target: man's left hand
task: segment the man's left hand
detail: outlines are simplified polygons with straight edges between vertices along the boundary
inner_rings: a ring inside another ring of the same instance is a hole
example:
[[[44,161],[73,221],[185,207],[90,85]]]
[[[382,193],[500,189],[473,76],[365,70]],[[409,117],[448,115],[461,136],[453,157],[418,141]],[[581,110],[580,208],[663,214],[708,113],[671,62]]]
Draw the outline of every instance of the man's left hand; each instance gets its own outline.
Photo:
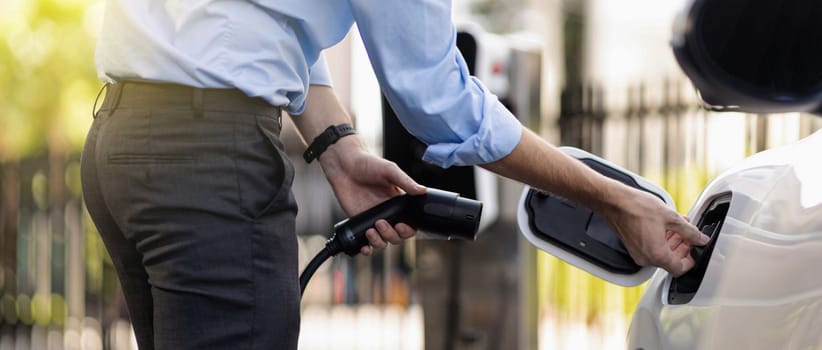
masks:
[[[361,145],[357,136],[343,138],[326,150],[319,159],[326,176],[343,210],[349,217],[362,212],[382,202],[405,192],[412,195],[424,194],[427,188],[418,184],[394,163],[370,153]],[[375,227],[370,229],[365,233],[370,243],[359,251],[364,255],[370,255],[374,248],[381,249],[386,247],[388,243],[399,244],[402,240],[414,236],[416,232],[413,228],[403,223],[397,223],[392,227],[386,220],[377,220]]]

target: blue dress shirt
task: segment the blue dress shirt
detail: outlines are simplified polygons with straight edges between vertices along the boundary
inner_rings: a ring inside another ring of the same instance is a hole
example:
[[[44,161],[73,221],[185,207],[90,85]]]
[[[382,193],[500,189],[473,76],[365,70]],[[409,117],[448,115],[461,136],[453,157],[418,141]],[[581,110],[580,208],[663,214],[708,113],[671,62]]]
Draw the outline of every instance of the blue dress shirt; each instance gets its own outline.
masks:
[[[517,120],[479,80],[469,74],[467,66],[455,45],[456,31],[451,22],[451,0],[107,0],[102,31],[95,58],[100,79],[107,82],[129,79],[166,82],[209,88],[238,88],[250,96],[261,97],[297,116],[303,112],[308,85],[332,85],[322,51],[339,42],[356,22],[380,85],[404,126],[428,146],[423,159],[443,167],[489,163],[508,155],[519,142],[522,128]]]

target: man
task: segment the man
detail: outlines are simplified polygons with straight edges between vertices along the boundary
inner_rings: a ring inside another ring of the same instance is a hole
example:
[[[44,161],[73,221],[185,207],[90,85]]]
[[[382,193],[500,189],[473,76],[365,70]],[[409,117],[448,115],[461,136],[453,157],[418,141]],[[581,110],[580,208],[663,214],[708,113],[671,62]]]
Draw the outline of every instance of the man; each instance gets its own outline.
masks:
[[[688,254],[691,244],[700,244],[707,238],[655,198],[603,177],[561,153],[526,129],[471,75],[455,47],[455,35],[448,0],[389,1],[385,0],[144,0],[108,0],[96,61],[101,80],[113,83],[91,129],[83,156],[83,184],[89,210],[117,267],[140,349],[296,348],[299,325],[299,293],[294,219],[297,209],[289,188],[294,174],[278,140],[280,110],[288,111],[303,138],[317,151],[306,159],[317,158],[343,209],[350,216],[404,191],[415,195],[425,191],[394,164],[367,153],[357,137],[323,132],[328,128],[351,122],[332,90],[322,50],[340,41],[356,21],[382,88],[406,128],[429,145],[424,159],[441,166],[478,164],[494,172],[588,205],[609,219],[637,263],[659,265],[677,275],[694,265]],[[392,227],[382,220],[368,234],[370,245],[362,254],[412,236],[415,230],[402,223]]]

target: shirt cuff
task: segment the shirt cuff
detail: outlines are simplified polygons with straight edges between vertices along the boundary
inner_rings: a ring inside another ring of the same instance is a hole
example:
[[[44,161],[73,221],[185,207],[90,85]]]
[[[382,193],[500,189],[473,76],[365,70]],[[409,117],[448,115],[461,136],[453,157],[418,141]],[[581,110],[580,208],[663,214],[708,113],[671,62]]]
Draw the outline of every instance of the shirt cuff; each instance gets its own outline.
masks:
[[[443,143],[429,144],[423,156],[423,160],[445,168],[455,165],[466,165],[487,164],[498,160],[510,154],[520,141],[522,133],[522,126],[513,114],[499,102],[497,98],[489,93],[486,93],[486,103],[493,104],[487,110],[488,114],[482,121],[477,132],[460,143]]]

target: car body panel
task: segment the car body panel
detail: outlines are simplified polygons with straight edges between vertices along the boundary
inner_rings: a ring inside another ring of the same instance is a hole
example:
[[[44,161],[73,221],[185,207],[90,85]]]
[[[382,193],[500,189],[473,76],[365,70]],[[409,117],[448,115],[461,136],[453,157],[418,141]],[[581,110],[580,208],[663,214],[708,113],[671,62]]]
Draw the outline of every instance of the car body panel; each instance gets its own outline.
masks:
[[[818,158],[822,149],[822,132],[818,132],[797,143],[756,154],[719,176],[707,186],[691,210],[690,216],[695,222],[710,199],[720,193],[732,192],[731,203],[702,282],[692,300],[684,305],[669,305],[667,295],[673,278],[662,270],[653,277],[634,315],[627,341],[627,349],[822,349],[822,253],[822,161]]]

